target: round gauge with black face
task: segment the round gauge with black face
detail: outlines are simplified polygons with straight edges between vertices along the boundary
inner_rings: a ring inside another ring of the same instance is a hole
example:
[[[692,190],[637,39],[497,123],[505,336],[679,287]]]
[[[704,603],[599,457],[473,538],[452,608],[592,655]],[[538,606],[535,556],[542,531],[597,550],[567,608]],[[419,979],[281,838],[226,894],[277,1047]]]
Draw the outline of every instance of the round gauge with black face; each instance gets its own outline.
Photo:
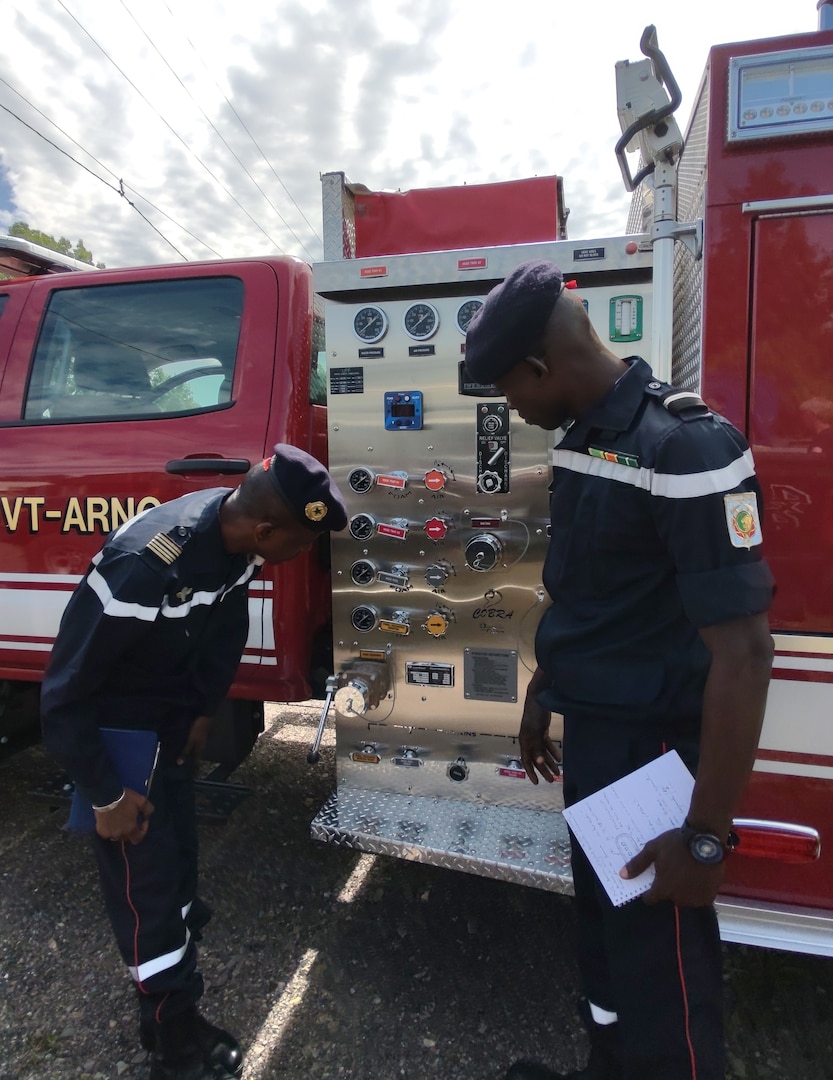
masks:
[[[416,340],[425,340],[434,335],[439,325],[439,314],[434,306],[426,302],[413,303],[406,311],[403,320],[404,329],[409,336]]]
[[[351,624],[358,632],[367,632],[373,629],[376,623],[376,613],[373,608],[365,605],[361,605],[353,609],[351,616]]]
[[[365,306],[358,310],[354,316],[353,323],[353,330],[356,336],[363,342],[370,344],[377,342],[383,338],[388,328],[388,317],[381,308],[374,306]]]
[[[475,315],[483,305],[483,300],[479,299],[470,299],[463,302],[457,310],[456,320],[457,326],[461,333],[466,334],[470,323]]]

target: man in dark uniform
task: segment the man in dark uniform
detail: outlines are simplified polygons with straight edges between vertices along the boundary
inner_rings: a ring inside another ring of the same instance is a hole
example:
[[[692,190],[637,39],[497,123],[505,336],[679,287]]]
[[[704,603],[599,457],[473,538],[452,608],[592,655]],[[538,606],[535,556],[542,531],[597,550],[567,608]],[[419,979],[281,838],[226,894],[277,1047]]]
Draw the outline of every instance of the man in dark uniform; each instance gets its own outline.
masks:
[[[711,413],[698,396],[657,381],[642,358],[618,359],[597,338],[580,299],[565,288],[561,273],[552,262],[538,261],[521,265],[490,293],[467,335],[466,365],[472,378],[496,385],[527,423],[562,432],[554,452],[550,543],[542,578],[553,603],[544,614],[536,637],[537,668],[528,687],[519,736],[524,765],[531,782],[555,780],[561,755],[549,735],[551,710],[564,714],[564,803],[572,804],[675,748],[696,777],[686,825],[653,839],[621,872],[633,878],[653,863],[655,880],[645,898],[614,908],[576,841],[571,845],[584,1016],[591,1042],[590,1064],[568,1077],[590,1080],[724,1080],[721,951],[713,902],[722,881],[732,821],[751,770],[763,717],[773,649],[766,613],[771,602],[772,576],[760,553],[759,490],[747,442],[725,419]],[[559,1076],[545,1067],[518,1061],[505,1080],[543,1080]]]
[[[311,549],[321,534],[346,527],[345,504],[322,464],[294,446],[278,445],[272,457],[252,468],[237,489],[217,488],[195,492],[142,513],[111,534],[66,607],[43,684],[42,713],[44,740],[94,807],[96,826],[94,844],[105,902],[121,954],[132,975],[139,998],[141,1042],[152,1052],[151,1080],[222,1080],[243,1070],[241,1048],[228,1033],[208,1023],[195,1008],[204,988],[196,963],[195,933],[211,913],[196,901],[197,849],[192,765],[207,736],[208,722],[231,686],[248,634],[248,584],[264,563],[281,563]],[[122,786],[104,747],[99,726],[157,731],[161,750],[149,797]]]

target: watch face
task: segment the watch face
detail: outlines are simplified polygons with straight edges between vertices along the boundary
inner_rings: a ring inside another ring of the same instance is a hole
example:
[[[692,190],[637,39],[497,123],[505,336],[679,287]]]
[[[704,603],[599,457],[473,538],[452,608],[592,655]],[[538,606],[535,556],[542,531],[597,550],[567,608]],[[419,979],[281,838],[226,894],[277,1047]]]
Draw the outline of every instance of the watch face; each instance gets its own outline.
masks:
[[[707,834],[695,834],[689,842],[689,848],[692,855],[697,861],[704,863],[717,863],[722,861],[724,857],[723,846],[717,837]]]
[[[411,305],[405,313],[403,321],[404,328],[407,334],[416,340],[425,340],[433,336],[439,325],[439,316],[435,307],[427,302],[420,302]]]
[[[383,338],[388,328],[388,320],[384,310],[375,306],[365,306],[356,312],[353,321],[353,330],[357,337],[364,342],[370,344],[377,342]]]
[[[461,333],[466,334],[470,323],[483,304],[482,299],[470,299],[462,303],[458,309],[456,317],[457,326]]]

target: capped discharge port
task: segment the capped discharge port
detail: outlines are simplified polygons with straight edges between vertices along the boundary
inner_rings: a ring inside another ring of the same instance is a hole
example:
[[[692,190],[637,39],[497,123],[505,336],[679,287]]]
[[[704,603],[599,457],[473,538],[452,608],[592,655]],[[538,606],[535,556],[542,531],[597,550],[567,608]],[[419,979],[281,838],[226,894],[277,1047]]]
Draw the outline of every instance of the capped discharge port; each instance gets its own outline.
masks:
[[[447,774],[450,780],[457,783],[465,781],[470,773],[464,758],[459,758],[449,765],[447,770]]]

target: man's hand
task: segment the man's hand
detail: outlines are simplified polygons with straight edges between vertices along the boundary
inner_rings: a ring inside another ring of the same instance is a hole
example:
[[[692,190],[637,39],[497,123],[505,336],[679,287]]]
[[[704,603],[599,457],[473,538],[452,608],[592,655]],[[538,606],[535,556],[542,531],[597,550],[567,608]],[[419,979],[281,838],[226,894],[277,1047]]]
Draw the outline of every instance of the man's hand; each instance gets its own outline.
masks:
[[[113,809],[105,811],[94,811],[96,822],[96,832],[103,840],[120,841],[128,841],[132,844],[138,844],[144,839],[149,825],[148,818],[154,812],[154,807],[146,797],[131,789],[126,788],[123,797]]]
[[[691,855],[678,829],[668,831],[646,844],[638,854],[628,862],[620,872],[620,876],[628,879],[637,877],[653,863],[656,875],[650,890],[640,899],[650,904],[668,900],[681,907],[705,907],[713,903],[722,883],[725,870],[725,862],[710,864],[698,863]]]
[[[182,765],[189,757],[195,763],[201,758],[208,736],[211,717],[201,716],[195,719],[191,726],[186,743],[177,760],[177,764]]]
[[[551,714],[537,702],[536,695],[542,680],[539,668],[530,682],[525,701],[519,736],[522,762],[528,777],[535,784],[539,783],[536,771],[551,784],[560,773],[561,753],[549,736]]]

